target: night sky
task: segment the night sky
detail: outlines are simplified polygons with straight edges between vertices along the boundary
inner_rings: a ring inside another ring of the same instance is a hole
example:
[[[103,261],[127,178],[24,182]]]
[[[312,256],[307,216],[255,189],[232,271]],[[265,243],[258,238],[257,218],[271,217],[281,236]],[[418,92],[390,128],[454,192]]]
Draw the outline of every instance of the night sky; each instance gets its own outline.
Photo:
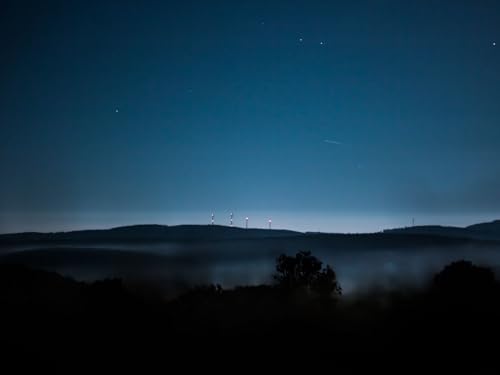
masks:
[[[265,227],[270,216],[275,227],[305,230],[364,232],[394,226],[431,223],[463,225],[500,216],[500,44],[500,2],[492,1],[13,1],[0,2],[0,24],[2,56],[0,74],[0,231],[90,229],[137,223],[183,224],[190,223],[208,224],[213,211],[218,224],[229,224],[229,213],[234,211],[235,225],[244,226],[245,215],[250,217],[250,226]]]

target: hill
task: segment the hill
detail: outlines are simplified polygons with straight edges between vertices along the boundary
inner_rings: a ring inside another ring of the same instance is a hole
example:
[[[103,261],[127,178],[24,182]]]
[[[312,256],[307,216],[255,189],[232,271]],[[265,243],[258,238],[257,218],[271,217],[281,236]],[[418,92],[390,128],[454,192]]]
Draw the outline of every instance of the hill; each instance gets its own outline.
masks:
[[[491,240],[500,241],[500,220],[496,220],[488,223],[480,223],[465,227],[443,226],[431,225],[400,228],[385,230],[384,233],[395,234],[406,234],[429,235],[436,235],[444,237],[469,239],[480,240]]]
[[[484,238],[489,238],[500,239],[500,220],[495,220],[495,221],[484,223],[477,224],[469,226],[466,229],[471,233],[473,233]]]
[[[118,227],[109,229],[43,233],[39,232],[30,232],[7,234],[0,235],[0,247],[10,245],[33,244],[37,245],[54,244],[111,243],[185,242],[183,243],[198,242],[277,239],[292,238],[296,240],[300,238],[315,239],[323,241],[328,239],[343,242],[356,240],[382,242],[400,242],[406,240],[400,237],[392,238],[393,235],[405,234],[413,241],[436,241],[435,237],[446,237],[452,239],[500,241],[500,220],[487,223],[481,223],[465,227],[443,226],[431,225],[388,229],[378,233],[345,234],[308,232],[304,233],[290,230],[248,229],[216,225],[177,225],[173,226],[159,225],[135,225]]]
[[[107,277],[117,277],[142,283],[153,283],[160,288],[170,290],[184,289],[184,285],[197,285],[201,283],[219,282],[226,286],[267,282],[273,273],[273,261],[281,254],[292,254],[302,250],[311,251],[335,266],[338,271],[341,282],[350,290],[369,284],[373,278],[380,280],[395,277],[411,281],[421,279],[423,275],[451,260],[465,258],[489,264],[496,268],[500,263],[500,236],[496,236],[496,224],[487,223],[467,228],[429,226],[395,229],[377,233],[354,234],[304,233],[284,230],[248,229],[233,227],[202,225],[181,225],[177,226],[141,225],[114,228],[106,230],[92,230],[52,233],[24,233],[0,235],[0,264],[20,264],[56,272],[82,280],[94,280]]]
[[[98,242],[102,243],[111,242],[118,243],[127,242],[177,242],[210,241],[265,238],[288,237],[302,235],[302,233],[288,230],[246,229],[237,227],[233,227],[214,225],[178,225],[174,226],[158,225],[133,225],[100,230],[87,230],[64,232],[43,233],[37,232],[30,232],[0,235],[0,245],[28,243],[67,243],[74,242],[78,243],[93,242]]]

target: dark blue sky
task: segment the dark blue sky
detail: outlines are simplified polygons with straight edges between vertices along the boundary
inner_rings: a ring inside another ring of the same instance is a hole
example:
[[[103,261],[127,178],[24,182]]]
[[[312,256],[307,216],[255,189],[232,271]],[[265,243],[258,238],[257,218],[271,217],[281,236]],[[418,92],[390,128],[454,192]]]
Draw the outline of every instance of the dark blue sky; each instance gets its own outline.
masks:
[[[1,1],[0,28],[3,43],[0,83],[0,232],[20,230],[48,230],[110,226],[135,222],[208,223],[213,210],[222,223],[232,210],[238,225],[249,214],[255,226],[265,226],[267,217],[274,216],[277,228],[365,231],[392,225],[407,225],[414,216],[420,224],[427,222],[463,224],[500,215],[500,44],[500,2],[492,1]]]

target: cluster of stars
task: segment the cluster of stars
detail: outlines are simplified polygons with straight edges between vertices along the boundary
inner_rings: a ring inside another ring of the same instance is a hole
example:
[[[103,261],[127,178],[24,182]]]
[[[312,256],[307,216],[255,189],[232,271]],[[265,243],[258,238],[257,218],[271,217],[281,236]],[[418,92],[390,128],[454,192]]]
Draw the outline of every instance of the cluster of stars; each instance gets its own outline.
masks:
[[[299,37],[298,41],[301,43],[305,42],[304,41],[303,37]],[[322,46],[326,44],[326,42],[322,41],[320,41],[319,44],[320,45]]]

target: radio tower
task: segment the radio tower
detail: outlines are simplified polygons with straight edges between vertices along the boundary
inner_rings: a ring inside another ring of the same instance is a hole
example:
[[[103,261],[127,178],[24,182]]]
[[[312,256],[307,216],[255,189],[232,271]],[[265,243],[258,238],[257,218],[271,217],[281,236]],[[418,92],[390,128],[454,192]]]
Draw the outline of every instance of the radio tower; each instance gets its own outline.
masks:
[[[231,211],[230,218],[230,225],[232,228],[233,224],[233,214]]]
[[[270,229],[272,229],[272,220],[270,219],[268,220],[269,228]]]
[[[211,218],[211,225],[214,225],[214,213],[212,213]]]
[[[245,219],[245,226],[247,230],[248,228],[248,223],[249,219],[247,216]]]

